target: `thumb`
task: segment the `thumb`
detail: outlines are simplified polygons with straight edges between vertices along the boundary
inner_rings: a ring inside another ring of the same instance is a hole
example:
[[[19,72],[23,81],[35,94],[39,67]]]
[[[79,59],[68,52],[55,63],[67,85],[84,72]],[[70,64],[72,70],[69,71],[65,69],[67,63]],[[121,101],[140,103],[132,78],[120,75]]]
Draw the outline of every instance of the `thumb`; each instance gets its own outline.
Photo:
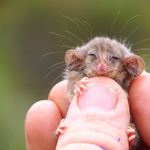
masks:
[[[66,132],[60,136],[56,150],[58,149],[64,150],[86,149],[86,148],[94,150],[103,149],[120,150],[125,150],[129,149],[128,143],[128,139],[126,133],[126,131],[129,125],[129,110],[128,101],[125,93],[121,87],[113,80],[105,77],[95,77],[88,80],[87,86],[87,90],[83,91],[83,95],[78,97],[75,96],[72,101],[70,106],[65,120],[68,124],[68,128],[64,131]]]

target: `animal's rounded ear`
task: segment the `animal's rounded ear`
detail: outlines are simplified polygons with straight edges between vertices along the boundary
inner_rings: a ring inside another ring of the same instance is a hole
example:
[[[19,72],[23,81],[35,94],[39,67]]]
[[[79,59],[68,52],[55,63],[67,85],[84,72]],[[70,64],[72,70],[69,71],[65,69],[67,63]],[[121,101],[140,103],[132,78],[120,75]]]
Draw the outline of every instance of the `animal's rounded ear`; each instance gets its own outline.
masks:
[[[69,65],[73,57],[76,55],[75,50],[68,50],[65,55],[65,60],[67,67]]]
[[[83,56],[80,54],[82,53],[80,53],[75,50],[68,50],[66,53],[65,57],[65,61],[67,66],[67,69],[70,70],[76,69],[80,66],[82,65],[83,60]]]
[[[143,59],[140,57],[136,55],[130,55],[132,56],[128,56],[124,58],[124,64],[129,73],[135,76],[135,77],[140,75],[143,71],[145,67],[145,63]]]

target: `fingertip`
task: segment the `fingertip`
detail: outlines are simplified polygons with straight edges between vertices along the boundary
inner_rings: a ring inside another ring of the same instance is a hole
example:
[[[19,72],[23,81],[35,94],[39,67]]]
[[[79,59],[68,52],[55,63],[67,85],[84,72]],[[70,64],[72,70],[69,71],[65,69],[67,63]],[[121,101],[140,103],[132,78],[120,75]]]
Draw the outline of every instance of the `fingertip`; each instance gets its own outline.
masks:
[[[150,146],[150,133],[149,135],[150,128],[149,124],[150,124],[150,104],[150,74],[146,73],[144,73],[140,76],[135,78],[131,84],[130,88],[129,89],[129,101],[132,115],[137,128],[140,134],[140,135],[146,144]]]
[[[54,103],[48,100],[44,100],[37,102],[32,106],[31,107],[27,113],[25,121],[25,134],[27,150],[31,150],[35,149],[42,150],[46,150],[50,149],[54,150],[57,140],[54,135],[54,133],[59,123],[59,121],[61,118],[61,116],[58,109]]]
[[[65,97],[67,96],[63,94],[67,92],[67,87],[68,81],[66,80],[62,80],[64,81],[61,81],[54,86],[51,90],[49,94],[48,99],[51,100],[57,95],[57,97],[61,97],[59,98],[64,97]]]
[[[142,75],[138,77],[135,78],[132,82],[129,89],[129,100],[131,107],[136,109],[138,112],[141,108],[145,107],[145,104],[149,103],[150,93],[149,86],[150,88],[150,76],[149,74],[145,74],[143,75]]]
[[[70,104],[70,103],[67,96],[67,89],[68,81],[66,80],[64,80],[60,82],[55,85],[52,89],[49,94],[48,99],[52,101],[56,104],[60,111],[62,116],[65,117],[69,106]]]

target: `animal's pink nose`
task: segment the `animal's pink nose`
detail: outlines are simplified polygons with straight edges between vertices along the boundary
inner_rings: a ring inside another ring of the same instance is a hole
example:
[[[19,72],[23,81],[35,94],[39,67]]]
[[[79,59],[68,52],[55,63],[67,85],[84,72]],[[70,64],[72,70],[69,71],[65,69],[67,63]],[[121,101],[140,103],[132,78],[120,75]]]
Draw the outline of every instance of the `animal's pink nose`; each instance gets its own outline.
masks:
[[[108,66],[104,63],[100,63],[98,66],[99,70],[102,71],[106,71],[107,67]]]

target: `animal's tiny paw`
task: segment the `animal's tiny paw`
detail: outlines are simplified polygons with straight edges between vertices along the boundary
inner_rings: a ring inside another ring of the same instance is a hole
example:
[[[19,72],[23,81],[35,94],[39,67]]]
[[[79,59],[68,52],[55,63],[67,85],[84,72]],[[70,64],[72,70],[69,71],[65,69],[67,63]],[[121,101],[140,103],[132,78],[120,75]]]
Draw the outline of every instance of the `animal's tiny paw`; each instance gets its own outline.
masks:
[[[87,88],[85,85],[89,82],[88,81],[89,78],[88,77],[84,77],[84,78],[80,80],[80,81],[75,84],[75,88],[74,92],[77,98],[78,97],[81,95],[83,95],[83,90],[85,90],[86,92]]]
[[[129,126],[126,132],[127,132],[128,139],[129,143],[129,147],[132,147],[134,144],[134,140],[136,136],[135,135],[135,130],[131,127]]]
[[[64,120],[66,119],[62,119],[56,131],[55,132],[55,136],[59,137],[59,136],[65,132],[65,130],[68,126],[67,122]]]

